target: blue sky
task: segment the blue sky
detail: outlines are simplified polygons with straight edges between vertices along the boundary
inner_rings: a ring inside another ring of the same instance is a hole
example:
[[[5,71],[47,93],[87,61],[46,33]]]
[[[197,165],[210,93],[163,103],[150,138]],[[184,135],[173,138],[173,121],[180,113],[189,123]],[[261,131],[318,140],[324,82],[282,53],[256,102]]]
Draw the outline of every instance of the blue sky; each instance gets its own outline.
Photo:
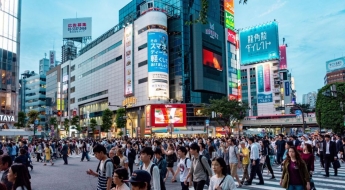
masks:
[[[299,102],[301,100],[302,95],[311,91],[316,91],[323,86],[326,71],[325,62],[338,57],[345,56],[345,1],[334,0],[324,1],[320,0],[316,1],[286,0],[248,0],[248,4],[244,5],[239,5],[237,0],[235,0],[235,28],[244,28],[267,22],[276,19],[279,24],[279,32],[280,44],[284,36],[288,45],[287,52],[287,56],[288,68],[295,79],[295,83]],[[54,46],[57,53],[57,60],[61,60],[62,32],[62,19],[68,18],[83,17],[92,17],[92,37],[95,39],[112,27],[118,23],[118,10],[131,1],[129,0],[57,0],[24,0],[22,6],[21,50],[21,73],[25,70],[31,70],[38,71],[38,61],[44,57],[44,53],[48,53]]]

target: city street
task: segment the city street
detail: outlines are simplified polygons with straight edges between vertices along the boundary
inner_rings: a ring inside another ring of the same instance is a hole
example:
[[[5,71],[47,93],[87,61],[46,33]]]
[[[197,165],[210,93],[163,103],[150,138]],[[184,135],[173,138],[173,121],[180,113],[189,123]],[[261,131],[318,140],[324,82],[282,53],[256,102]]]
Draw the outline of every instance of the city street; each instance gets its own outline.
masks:
[[[85,161],[80,163],[80,156],[73,156],[69,158],[69,165],[63,165],[62,159],[58,159],[53,166],[49,165],[45,166],[41,163],[34,161],[34,169],[31,173],[32,179],[32,186],[33,190],[55,190],[59,189],[72,190],[78,189],[87,190],[95,190],[97,185],[97,178],[87,175],[85,171],[88,169],[96,169],[98,162],[93,156],[90,162]],[[315,163],[315,173],[313,177],[317,189],[320,190],[324,189],[331,190],[338,190],[343,189],[345,182],[343,179],[345,178],[345,166],[343,163],[341,168],[339,169],[337,177],[333,176],[333,169],[329,169],[331,175],[328,179],[323,177],[324,171],[320,168],[318,160]],[[277,166],[273,167],[276,176],[276,180],[269,180],[270,175],[267,175],[267,169],[264,172],[265,185],[255,185],[258,181],[254,179],[252,186],[244,186],[240,189],[264,189],[275,190],[284,189],[279,186],[279,180],[282,173]],[[166,188],[170,190],[180,190],[180,183],[171,183],[171,174],[166,184]],[[241,177],[242,173],[240,169],[239,173]]]

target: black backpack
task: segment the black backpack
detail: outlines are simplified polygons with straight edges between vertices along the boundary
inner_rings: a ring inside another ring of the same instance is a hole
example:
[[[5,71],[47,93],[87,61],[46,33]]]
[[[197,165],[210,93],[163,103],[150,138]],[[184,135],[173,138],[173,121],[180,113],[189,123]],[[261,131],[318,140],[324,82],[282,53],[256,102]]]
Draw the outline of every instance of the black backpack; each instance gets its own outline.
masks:
[[[111,162],[112,164],[112,160],[111,159],[107,159],[104,164],[104,168],[103,173],[106,173],[106,166],[108,162]],[[96,173],[97,172],[98,173],[101,162],[102,161],[100,161],[97,167]]]
[[[161,190],[166,190],[165,184],[163,179],[161,175],[159,173],[160,178],[160,182]],[[150,172],[151,177],[153,177],[152,173],[153,171],[154,166],[157,166],[158,170],[160,168],[155,164],[154,163],[151,165]],[[143,165],[141,165],[140,170],[142,170]]]
[[[207,175],[209,175],[207,170],[205,168],[201,160],[203,156],[204,155],[199,155],[199,162],[200,162],[203,169]],[[211,160],[210,160],[205,157],[207,160],[210,167],[211,167],[212,163]]]

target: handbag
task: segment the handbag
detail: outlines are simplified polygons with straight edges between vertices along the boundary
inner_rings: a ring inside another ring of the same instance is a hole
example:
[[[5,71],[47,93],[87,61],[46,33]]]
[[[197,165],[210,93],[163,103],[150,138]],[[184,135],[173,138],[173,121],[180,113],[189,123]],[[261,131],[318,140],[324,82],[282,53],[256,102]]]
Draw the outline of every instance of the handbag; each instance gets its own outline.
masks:
[[[266,159],[266,156],[261,156],[260,160],[260,164],[264,164]]]
[[[333,163],[333,168],[336,169],[340,168],[341,166],[339,160],[335,160]]]

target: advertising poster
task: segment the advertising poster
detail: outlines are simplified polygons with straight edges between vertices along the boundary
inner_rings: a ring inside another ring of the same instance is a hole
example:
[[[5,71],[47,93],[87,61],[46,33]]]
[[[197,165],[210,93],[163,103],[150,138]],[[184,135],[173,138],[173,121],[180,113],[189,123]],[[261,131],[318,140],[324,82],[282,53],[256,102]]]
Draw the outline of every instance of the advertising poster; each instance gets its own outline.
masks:
[[[280,60],[279,65],[280,69],[287,69],[287,64],[286,51],[286,47],[287,46],[283,45],[279,47],[280,56]]]
[[[232,14],[233,16],[234,14],[234,0],[224,0],[224,10]]]
[[[263,103],[269,103],[273,102],[272,86],[271,81],[271,63],[266,63],[264,64],[260,64],[256,66],[256,68],[257,74],[256,72],[257,80],[257,89],[258,93],[257,102],[258,104]]]
[[[341,57],[341,58],[334,59],[326,62],[326,69],[327,73],[342,69],[344,69],[345,67],[345,57]]]
[[[148,97],[152,97],[169,98],[169,82],[168,65],[169,67],[168,58],[168,37],[166,33],[160,32],[148,32],[148,89]]]
[[[236,33],[233,31],[229,29],[227,29],[228,37],[228,41],[231,43],[236,45]]]
[[[225,23],[226,28],[233,30],[235,29],[234,24],[234,16],[230,13],[226,11],[224,11]]]
[[[242,99],[242,94],[241,79],[241,72],[239,69],[237,75],[238,85],[238,89],[237,87],[238,93],[238,101],[240,101],[241,103]]]
[[[56,58],[55,51],[50,51],[49,54],[49,63],[50,67],[55,67],[55,60]]]
[[[203,49],[203,65],[211,67],[216,69],[220,71],[224,70],[223,69],[222,61],[222,57],[219,55],[215,53],[205,49]]]
[[[150,116],[151,112],[151,108],[150,110],[151,106],[149,105],[148,104],[145,108],[146,127],[150,127],[151,125],[151,118]]]
[[[124,62],[124,74],[125,78],[124,83],[125,81],[124,88],[125,86],[124,92],[126,93],[123,95],[128,96],[133,95],[134,88],[133,75],[133,51],[132,52],[133,48],[132,27],[132,23],[125,28],[124,41],[124,53],[125,57]]]
[[[181,129],[186,129],[186,105],[184,104],[155,104],[151,105],[151,117],[152,131],[155,132],[166,132],[167,130],[167,126],[172,126],[174,127],[174,131],[177,131]]]
[[[245,65],[272,60],[279,60],[279,52],[278,29],[278,24],[275,22],[265,24],[246,29],[242,30],[239,35],[240,37],[240,55],[241,65]]]
[[[88,18],[79,18],[67,19],[63,19],[63,38],[65,39],[72,38],[76,38],[92,36],[92,18],[90,17],[86,17]]]

